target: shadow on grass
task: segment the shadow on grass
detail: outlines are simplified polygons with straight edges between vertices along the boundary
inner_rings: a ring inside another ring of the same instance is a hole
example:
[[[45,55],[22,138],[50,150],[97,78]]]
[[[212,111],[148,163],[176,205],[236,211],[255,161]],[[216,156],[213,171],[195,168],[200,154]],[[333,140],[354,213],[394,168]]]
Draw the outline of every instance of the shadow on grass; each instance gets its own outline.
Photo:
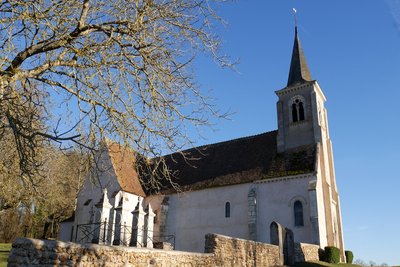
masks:
[[[320,261],[317,261],[313,262],[309,262],[295,263],[294,267],[361,267],[360,265],[343,263],[333,264],[325,262]]]

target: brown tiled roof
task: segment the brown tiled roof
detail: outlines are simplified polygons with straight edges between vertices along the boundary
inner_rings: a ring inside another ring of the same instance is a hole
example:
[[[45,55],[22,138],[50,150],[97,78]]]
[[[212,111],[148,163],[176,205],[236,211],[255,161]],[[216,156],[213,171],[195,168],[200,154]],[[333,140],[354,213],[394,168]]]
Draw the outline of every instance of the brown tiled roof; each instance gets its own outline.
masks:
[[[135,154],[132,150],[117,143],[110,141],[106,141],[106,146],[110,156],[112,165],[117,177],[116,177],[120,185],[122,190],[128,192],[144,197],[145,193],[143,189],[137,172],[134,165],[136,160]]]
[[[181,186],[182,191],[200,189],[210,187],[242,183],[283,176],[307,173],[314,171],[315,154],[315,146],[313,145],[300,147],[281,154],[277,154],[276,136],[278,131],[273,131],[257,135],[214,144],[203,146],[164,156],[166,164],[173,174],[173,181]],[[170,183],[166,182],[163,189],[170,189]]]

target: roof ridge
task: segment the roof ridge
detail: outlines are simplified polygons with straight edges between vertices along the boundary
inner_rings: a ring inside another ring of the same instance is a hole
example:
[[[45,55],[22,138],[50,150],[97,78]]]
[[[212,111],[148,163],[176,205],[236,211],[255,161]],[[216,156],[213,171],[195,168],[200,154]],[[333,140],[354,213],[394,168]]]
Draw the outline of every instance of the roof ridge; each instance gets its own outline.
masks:
[[[215,147],[230,143],[236,143],[241,141],[248,140],[264,135],[272,134],[273,133],[279,131],[277,130],[272,130],[270,131],[269,131],[257,134],[241,137],[233,139],[212,143],[202,145],[171,153],[151,158],[152,160],[154,159],[161,158],[169,156],[183,153],[188,152],[195,150],[198,150],[212,146],[213,147]],[[112,145],[116,145],[122,150],[126,150],[131,153],[133,153],[134,157],[136,157],[138,153],[131,147],[128,145],[124,145],[116,141],[107,138],[106,142],[106,148],[109,152],[114,153],[115,153],[115,151],[111,151],[110,149]]]
[[[235,143],[241,141],[251,139],[260,136],[270,134],[274,132],[276,132],[279,130],[274,130],[270,131],[253,135],[241,137],[229,140],[227,140],[219,142],[207,144],[195,147],[190,148],[172,153],[161,156],[161,157],[165,157],[171,155],[177,154],[179,153],[183,153],[196,149],[200,149],[212,146],[216,146],[223,145],[229,143]]]

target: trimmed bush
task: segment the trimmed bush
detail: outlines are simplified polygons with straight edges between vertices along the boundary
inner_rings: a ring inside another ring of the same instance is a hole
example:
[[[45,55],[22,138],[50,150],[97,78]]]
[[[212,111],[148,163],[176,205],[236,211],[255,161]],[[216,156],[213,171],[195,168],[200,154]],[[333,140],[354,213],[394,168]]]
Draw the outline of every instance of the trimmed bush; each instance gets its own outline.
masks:
[[[353,255],[352,251],[346,250],[345,252],[346,262],[350,264],[353,262]]]
[[[325,252],[326,262],[331,263],[339,263],[340,261],[340,250],[339,248],[327,246],[326,248],[325,246]]]

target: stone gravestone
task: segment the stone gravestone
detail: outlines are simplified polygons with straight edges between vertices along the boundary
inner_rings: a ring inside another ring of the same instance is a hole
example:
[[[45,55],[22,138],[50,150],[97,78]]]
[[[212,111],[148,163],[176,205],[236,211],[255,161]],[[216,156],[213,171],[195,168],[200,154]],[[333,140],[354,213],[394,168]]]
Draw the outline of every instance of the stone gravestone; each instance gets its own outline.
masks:
[[[280,260],[282,266],[283,263],[284,255],[283,246],[284,234],[284,230],[280,224],[274,221],[270,224],[270,242],[272,245],[276,245],[279,246],[280,256]]]
[[[293,231],[288,228],[285,228],[285,235],[283,247],[284,260],[284,264],[287,265],[293,265],[294,263],[294,258],[295,254],[294,247],[294,238]]]

